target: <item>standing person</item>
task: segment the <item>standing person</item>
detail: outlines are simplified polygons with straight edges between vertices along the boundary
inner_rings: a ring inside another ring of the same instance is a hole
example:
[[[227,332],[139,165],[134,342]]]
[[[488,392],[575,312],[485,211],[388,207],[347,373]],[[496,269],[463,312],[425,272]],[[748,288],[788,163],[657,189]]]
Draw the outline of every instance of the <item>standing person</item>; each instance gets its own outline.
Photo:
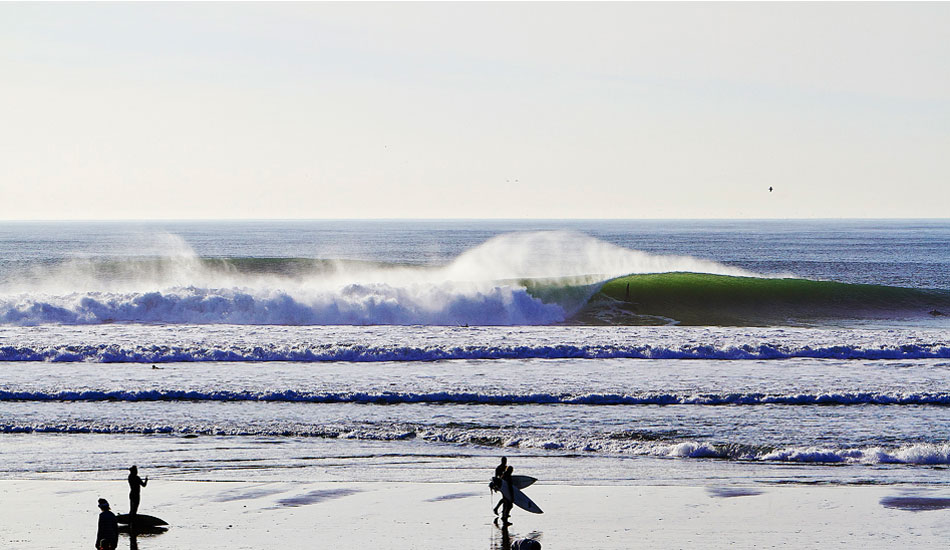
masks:
[[[111,512],[109,502],[105,499],[101,497],[98,501],[98,506],[101,511],[98,518],[98,524],[95,547],[98,550],[111,550],[116,548],[118,540],[118,524],[115,514]]]
[[[140,501],[141,487],[146,487],[148,480],[147,476],[144,480],[139,477],[137,471],[137,466],[134,465],[129,468],[130,472],[128,479],[130,487],[130,492],[129,496],[130,500],[130,515],[136,515]]]

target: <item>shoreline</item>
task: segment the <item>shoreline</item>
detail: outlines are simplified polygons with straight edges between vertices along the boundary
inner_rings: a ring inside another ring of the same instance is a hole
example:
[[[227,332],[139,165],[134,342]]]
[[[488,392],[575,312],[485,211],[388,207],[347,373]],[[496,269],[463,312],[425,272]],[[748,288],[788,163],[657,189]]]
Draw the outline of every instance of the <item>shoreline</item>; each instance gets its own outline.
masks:
[[[903,486],[762,486],[548,485],[540,482],[525,492],[546,512],[538,516],[514,509],[510,531],[511,538],[538,537],[545,549],[711,548],[832,547],[894,548],[898,544],[911,544],[915,547],[943,547],[950,536],[946,514],[950,506],[950,490]],[[230,550],[267,548],[307,548],[330,546],[380,547],[390,549],[501,548],[501,530],[492,525],[494,500],[485,483],[178,481],[154,479],[143,492],[140,513],[158,516],[170,523],[167,533],[137,537],[138,548],[226,548]],[[6,547],[59,548],[91,546],[95,534],[98,497],[108,498],[117,514],[127,510],[127,486],[123,479],[111,481],[0,480],[0,544]],[[119,549],[131,547],[129,535],[121,535]]]

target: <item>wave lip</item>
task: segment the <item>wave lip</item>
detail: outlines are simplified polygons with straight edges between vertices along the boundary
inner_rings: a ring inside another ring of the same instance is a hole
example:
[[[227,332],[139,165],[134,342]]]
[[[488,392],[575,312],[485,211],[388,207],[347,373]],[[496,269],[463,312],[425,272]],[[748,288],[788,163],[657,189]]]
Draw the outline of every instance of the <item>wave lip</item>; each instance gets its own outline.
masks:
[[[253,391],[157,390],[100,390],[79,389],[54,391],[30,391],[0,390],[0,401],[121,401],[125,402],[158,401],[286,402],[301,403],[413,404],[417,403],[438,404],[527,405],[547,404],[604,406],[627,405],[669,405],[736,406],[779,405],[799,406],[908,405],[950,406],[950,392],[920,393],[846,392],[840,393],[796,394],[729,393],[720,394],[679,395],[674,393],[655,393],[639,395],[613,394],[586,394],[582,395],[541,393],[529,394],[488,394],[446,391],[423,393],[381,392],[305,392],[294,390],[257,392]]]

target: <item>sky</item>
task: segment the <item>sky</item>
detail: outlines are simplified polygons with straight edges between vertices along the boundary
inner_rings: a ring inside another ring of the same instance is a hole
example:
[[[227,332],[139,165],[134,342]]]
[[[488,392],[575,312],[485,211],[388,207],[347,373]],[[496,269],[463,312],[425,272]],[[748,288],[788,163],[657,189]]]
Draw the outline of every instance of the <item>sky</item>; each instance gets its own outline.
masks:
[[[349,3],[0,3],[0,219],[639,218],[950,218],[950,3],[507,3]]]

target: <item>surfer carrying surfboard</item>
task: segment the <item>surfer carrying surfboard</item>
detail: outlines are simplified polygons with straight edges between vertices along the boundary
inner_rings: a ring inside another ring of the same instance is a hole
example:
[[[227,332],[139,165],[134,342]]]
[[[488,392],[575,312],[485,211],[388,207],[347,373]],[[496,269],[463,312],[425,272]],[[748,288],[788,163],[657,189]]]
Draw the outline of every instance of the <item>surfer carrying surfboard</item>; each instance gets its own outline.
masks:
[[[509,525],[508,518],[511,510],[515,505],[529,512],[539,514],[544,512],[520,490],[532,485],[537,480],[533,477],[522,475],[512,476],[513,467],[508,465],[505,457],[495,470],[495,474],[490,483],[491,491],[498,491],[502,494],[502,498],[496,505],[493,510],[496,515],[498,514],[498,506],[502,506],[502,513],[501,517],[503,525]]]
[[[147,476],[144,480],[139,477],[137,473],[137,466],[134,465],[129,468],[130,472],[128,478],[128,482],[130,486],[130,492],[129,496],[130,500],[130,515],[134,516],[137,512],[140,502],[141,488],[146,486],[148,481]]]
[[[507,467],[507,459],[503,456],[501,459],[500,463],[496,468],[489,485],[492,492],[501,492],[501,486],[502,478]],[[498,516],[498,508],[503,504],[503,499],[500,499],[493,509],[494,514]]]

